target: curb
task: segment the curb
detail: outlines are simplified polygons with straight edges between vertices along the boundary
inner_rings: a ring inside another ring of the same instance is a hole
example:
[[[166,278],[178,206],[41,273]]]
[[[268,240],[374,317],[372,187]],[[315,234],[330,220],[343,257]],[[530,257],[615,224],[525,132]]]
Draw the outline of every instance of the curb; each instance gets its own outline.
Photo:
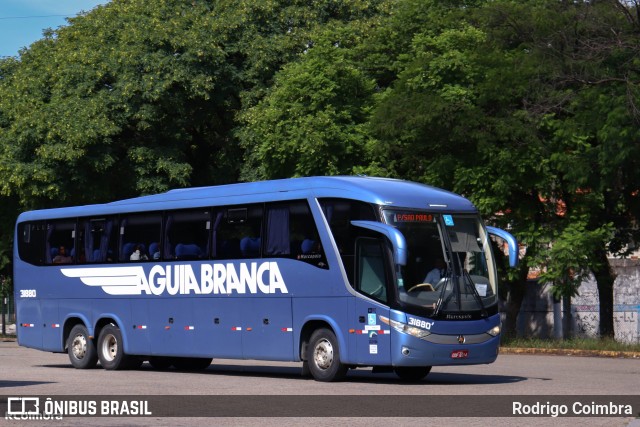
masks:
[[[568,356],[591,357],[617,358],[640,359],[640,352],[620,351],[591,350],[571,349],[556,349],[520,348],[500,347],[500,354],[521,355],[519,354],[534,355],[561,355]]]

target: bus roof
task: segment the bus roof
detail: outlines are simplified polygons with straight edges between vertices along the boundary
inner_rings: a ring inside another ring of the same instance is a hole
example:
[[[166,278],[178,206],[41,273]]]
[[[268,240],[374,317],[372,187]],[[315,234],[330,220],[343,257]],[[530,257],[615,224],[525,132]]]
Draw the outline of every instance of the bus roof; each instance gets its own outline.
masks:
[[[144,196],[102,204],[40,210],[22,213],[17,221],[113,214],[124,212],[136,212],[209,206],[257,203],[311,197],[320,197],[347,198],[387,206],[450,212],[478,212],[472,203],[463,197],[441,189],[418,183],[395,179],[358,176],[333,176],[331,177],[307,177],[203,187],[178,189],[159,194]]]

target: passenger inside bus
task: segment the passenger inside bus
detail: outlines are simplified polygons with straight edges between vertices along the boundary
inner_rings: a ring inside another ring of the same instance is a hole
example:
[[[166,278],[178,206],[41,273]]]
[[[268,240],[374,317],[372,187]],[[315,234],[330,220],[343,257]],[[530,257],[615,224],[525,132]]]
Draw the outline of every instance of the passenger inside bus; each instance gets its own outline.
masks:
[[[72,262],[72,257],[67,255],[65,246],[60,246],[58,249],[58,253],[54,257],[52,262],[55,264],[68,264]]]

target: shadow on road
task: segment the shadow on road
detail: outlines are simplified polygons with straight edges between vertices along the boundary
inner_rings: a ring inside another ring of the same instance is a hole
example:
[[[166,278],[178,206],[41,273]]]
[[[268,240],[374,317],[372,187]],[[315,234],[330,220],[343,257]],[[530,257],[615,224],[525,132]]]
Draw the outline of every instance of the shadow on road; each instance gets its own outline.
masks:
[[[216,364],[215,362],[206,369],[201,371],[184,371],[173,369],[160,370],[152,368],[148,363],[144,363],[137,371],[158,372],[164,372],[168,374],[213,375],[222,375],[232,377],[254,377],[299,380],[311,380],[311,377],[302,377],[301,372],[301,367],[295,366],[251,365],[234,364],[230,363]],[[480,385],[495,384],[507,384],[525,381],[531,378],[519,376],[438,372],[431,372],[426,378],[412,384],[455,385],[463,385],[476,384]],[[346,381],[355,383],[380,384],[401,384],[412,383],[402,380],[392,373],[372,373],[369,368],[351,369],[347,376]],[[69,369],[75,369],[69,364],[49,364],[40,366],[48,368]],[[540,380],[551,380],[547,378],[536,378]],[[100,370],[100,364],[96,367]]]
[[[0,380],[0,389],[3,388],[18,387],[38,385],[47,384],[51,384],[55,382],[45,381],[18,381]]]
[[[301,368],[263,365],[259,366],[252,366],[228,364],[218,365],[214,363],[204,371],[194,372],[203,375],[220,375],[242,377],[284,378],[298,380],[310,380],[312,377],[302,377]],[[447,373],[431,372],[425,379],[414,384],[452,385],[485,384],[507,384],[525,381],[529,378],[519,376]],[[350,370],[346,378],[347,382],[378,384],[401,384],[407,382],[400,379],[393,373],[380,373],[373,374],[370,369],[360,369]],[[153,370],[149,365],[144,364],[141,370]],[[170,369],[165,372],[174,373],[184,372]]]

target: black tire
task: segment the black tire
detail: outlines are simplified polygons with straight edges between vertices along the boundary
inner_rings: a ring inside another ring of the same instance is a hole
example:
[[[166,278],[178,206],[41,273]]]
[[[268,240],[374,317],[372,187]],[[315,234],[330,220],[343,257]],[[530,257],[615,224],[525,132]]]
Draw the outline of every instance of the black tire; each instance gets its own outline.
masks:
[[[315,380],[325,382],[337,381],[343,379],[348,371],[348,367],[341,363],[339,347],[335,334],[329,329],[322,328],[317,330],[312,334],[307,348],[307,352],[306,356],[309,370]]]
[[[67,351],[71,363],[75,368],[82,369],[90,369],[96,367],[98,356],[94,341],[90,337],[86,327],[81,324],[77,324],[71,330],[67,342]]]
[[[173,365],[177,370],[188,371],[198,371],[203,370],[210,366],[212,358],[183,357],[177,357],[173,359]]]
[[[173,363],[173,359],[169,357],[155,356],[149,358],[149,363],[152,367],[153,369],[160,370],[165,370],[169,369],[172,365]]]
[[[104,369],[111,370],[118,370],[134,368],[142,363],[140,358],[127,355],[124,352],[122,335],[120,330],[116,325],[110,324],[103,327],[99,335],[97,347],[100,363]]]
[[[430,365],[425,367],[395,367],[394,370],[395,374],[401,379],[405,381],[416,382],[421,380],[427,376],[430,372],[432,367]]]
[[[304,360],[303,363],[301,372],[301,376],[304,378],[311,378],[312,376],[309,368],[309,364],[307,360]]]

